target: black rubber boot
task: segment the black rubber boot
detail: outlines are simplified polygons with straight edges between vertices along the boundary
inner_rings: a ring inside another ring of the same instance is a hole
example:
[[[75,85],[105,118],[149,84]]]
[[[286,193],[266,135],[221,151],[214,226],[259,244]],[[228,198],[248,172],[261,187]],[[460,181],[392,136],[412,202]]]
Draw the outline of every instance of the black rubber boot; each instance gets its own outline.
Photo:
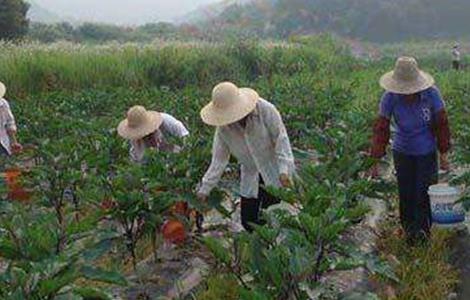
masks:
[[[246,231],[251,232],[254,230],[251,224],[263,225],[266,223],[259,218],[260,213],[261,201],[258,199],[252,199],[242,198],[241,203],[241,219],[242,225]]]
[[[259,200],[261,201],[261,205],[263,209],[267,209],[272,206],[281,203],[281,200],[268,193],[264,188],[260,187],[259,192]]]

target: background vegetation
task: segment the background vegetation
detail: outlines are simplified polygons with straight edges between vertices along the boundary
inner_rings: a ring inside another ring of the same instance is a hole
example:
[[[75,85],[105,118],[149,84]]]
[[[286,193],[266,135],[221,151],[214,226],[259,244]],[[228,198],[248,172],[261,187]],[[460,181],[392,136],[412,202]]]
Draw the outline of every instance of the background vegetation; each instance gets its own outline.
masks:
[[[29,22],[27,18],[27,14],[29,7],[27,3],[21,0],[0,0],[0,40],[5,39],[13,39],[24,36],[27,33],[28,29]]]
[[[85,23],[75,20],[59,19],[55,16],[49,16],[49,22],[43,9],[33,2],[30,14],[32,22],[26,38],[43,42],[49,42],[62,40],[80,42],[98,43],[105,41],[129,41],[140,42],[161,39],[224,41],[229,37],[238,37],[243,36],[278,39],[284,39],[292,36],[325,33],[333,33],[340,36],[372,42],[386,43],[403,41],[436,39],[445,40],[466,40],[470,37],[468,16],[470,12],[470,4],[465,0],[440,1],[436,0],[347,0],[255,0],[251,1],[232,1],[217,3],[184,16],[180,24],[158,23],[139,26],[120,26],[109,24],[99,24]],[[22,0],[3,0],[1,32],[4,32],[4,38],[21,37],[27,32],[27,23],[25,17],[28,6]]]
[[[33,197],[28,203],[2,202],[0,246],[9,251],[0,252],[9,269],[0,278],[0,292],[6,299],[14,294],[52,298],[67,293],[81,294],[107,292],[117,284],[125,284],[124,275],[129,275],[129,266],[145,257],[135,251],[145,238],[154,237],[169,205],[176,200],[186,200],[197,207],[193,192],[210,160],[210,141],[214,130],[200,122],[198,111],[209,100],[212,86],[222,80],[231,80],[242,86],[251,86],[280,108],[295,147],[304,150],[315,149],[321,157],[319,165],[306,163],[303,177],[308,184],[279,195],[288,201],[303,204],[300,219],[274,213],[270,218],[271,225],[251,236],[226,234],[237,244],[227,246],[211,239],[204,241],[216,258],[216,272],[235,285],[229,291],[247,299],[285,299],[285,294],[295,294],[298,299],[305,299],[308,288],[323,291],[322,276],[332,270],[364,265],[373,273],[400,287],[408,274],[397,272],[398,278],[378,261],[366,259],[355,249],[337,238],[360,219],[363,212],[362,199],[386,187],[363,179],[360,174],[370,166],[362,154],[369,146],[370,129],[381,93],[376,79],[393,65],[394,57],[371,62],[354,58],[345,44],[328,36],[295,40],[289,43],[275,43],[242,41],[232,44],[198,43],[171,43],[143,46],[139,44],[88,46],[67,43],[22,45],[2,44],[0,54],[0,79],[9,87],[7,96],[17,117],[21,141],[35,147],[31,154],[37,163],[25,176],[27,186],[32,187]],[[115,128],[127,109],[133,104],[143,104],[149,108],[169,112],[185,122],[192,134],[185,151],[177,156],[149,155],[152,164],[142,169],[128,164],[127,144],[116,135]],[[423,68],[434,74],[448,105],[456,141],[453,161],[460,164],[469,163],[468,140],[469,121],[465,109],[468,99],[469,73],[455,71],[431,59],[422,59]],[[432,283],[447,275],[446,247],[437,246],[436,256],[442,268],[434,268]],[[82,280],[104,281],[103,290],[83,291]],[[451,281],[426,299],[440,299],[454,287]],[[39,277],[40,283],[26,290],[21,287]],[[210,286],[217,290],[219,286],[215,277],[210,283],[206,297],[210,297]],[[113,228],[103,227],[102,218],[112,219]],[[250,282],[244,282],[242,274],[258,274]],[[390,189],[380,197],[393,202]],[[41,239],[45,230],[50,233],[47,240]],[[27,227],[32,222],[38,226]]]

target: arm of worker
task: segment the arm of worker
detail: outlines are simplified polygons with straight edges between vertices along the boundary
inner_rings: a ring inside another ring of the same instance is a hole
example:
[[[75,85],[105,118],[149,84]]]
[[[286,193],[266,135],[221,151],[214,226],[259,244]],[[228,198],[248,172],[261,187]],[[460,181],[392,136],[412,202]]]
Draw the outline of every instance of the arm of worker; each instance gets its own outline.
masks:
[[[2,118],[5,122],[4,125],[10,140],[10,142],[11,148],[14,153],[17,153],[21,151],[22,147],[20,143],[18,142],[17,137],[17,128],[15,119],[10,107],[7,101],[4,101],[3,105],[1,106],[1,110]]]
[[[129,154],[132,161],[136,163],[142,163],[144,159],[145,151],[145,146],[143,141],[141,140],[138,140],[134,141],[130,141],[130,147]]]
[[[279,168],[279,173],[281,177],[281,182],[284,186],[287,185],[286,179],[290,177],[293,173],[294,159],[293,153],[287,131],[281,116],[278,110],[273,106],[266,111],[264,118],[268,129],[269,129],[271,137],[275,146],[275,151],[278,162]]]
[[[214,138],[213,144],[211,165],[202,180],[202,184],[198,192],[199,198],[203,198],[209,195],[213,188],[215,188],[224,172],[227,165],[228,165],[230,157],[230,151],[227,144],[223,140],[221,136],[220,130],[221,129],[217,128]]]
[[[440,155],[440,165],[441,169],[445,170],[449,170],[450,166],[447,155],[450,150],[452,146],[451,141],[451,132],[447,113],[444,101],[438,89],[434,88],[431,92],[432,92],[432,96],[434,109],[434,128],[435,134],[437,141],[438,148]]]
[[[390,121],[392,117],[392,96],[390,93],[386,92],[381,100],[378,118],[375,121],[373,126],[372,145],[371,149],[370,154],[372,158],[379,159],[386,155],[386,149],[389,143],[390,137]]]
[[[164,126],[166,132],[170,133],[173,137],[174,136],[181,138],[186,138],[190,134],[188,130],[183,123],[174,117],[168,114],[162,113],[163,118],[163,122],[162,126]]]

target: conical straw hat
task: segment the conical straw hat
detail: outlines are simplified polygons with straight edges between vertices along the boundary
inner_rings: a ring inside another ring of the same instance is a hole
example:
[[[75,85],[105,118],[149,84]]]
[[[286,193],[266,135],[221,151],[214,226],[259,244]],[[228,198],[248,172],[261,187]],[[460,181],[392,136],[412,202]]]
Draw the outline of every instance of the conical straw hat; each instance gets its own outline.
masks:
[[[134,106],[128,111],[126,120],[121,121],[117,129],[119,135],[124,138],[130,140],[137,140],[142,138],[154,132],[162,125],[163,119],[159,112],[152,111],[148,111],[142,106]]]
[[[252,89],[246,88],[238,88],[235,84],[228,82],[219,83],[213,90],[212,95],[212,101],[202,109],[200,114],[203,121],[207,124],[213,126],[225,126],[236,122],[242,119],[252,112],[256,107],[259,97],[258,93]]]
[[[429,74],[419,69],[417,61],[411,57],[400,57],[397,61],[394,70],[383,75],[380,81],[380,85],[386,90],[394,93],[407,95],[414,94],[427,89],[433,86],[435,82],[434,78]]]

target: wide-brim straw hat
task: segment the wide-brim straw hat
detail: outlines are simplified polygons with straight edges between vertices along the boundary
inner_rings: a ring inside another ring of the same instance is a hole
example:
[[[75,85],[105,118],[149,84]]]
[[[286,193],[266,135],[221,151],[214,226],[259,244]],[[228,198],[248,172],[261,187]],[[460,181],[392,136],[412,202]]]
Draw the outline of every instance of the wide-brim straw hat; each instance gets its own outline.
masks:
[[[0,83],[0,99],[4,97],[6,93],[6,87],[1,81]]]
[[[200,114],[203,122],[209,125],[218,127],[232,124],[244,118],[255,110],[259,97],[258,93],[254,90],[249,88],[239,88],[234,84],[230,82],[224,82],[219,84],[213,89],[212,96],[212,101],[201,110]]]
[[[394,70],[383,75],[380,81],[380,85],[387,91],[399,94],[411,95],[425,90],[431,87],[435,84],[434,78],[429,74],[419,69],[417,61],[411,57],[400,57],[397,61]]]
[[[140,106],[134,106],[128,111],[126,120],[121,121],[117,129],[119,135],[124,138],[130,140],[137,140],[142,138],[154,132],[162,125],[163,119],[161,113],[154,111],[147,111],[144,107]]]

